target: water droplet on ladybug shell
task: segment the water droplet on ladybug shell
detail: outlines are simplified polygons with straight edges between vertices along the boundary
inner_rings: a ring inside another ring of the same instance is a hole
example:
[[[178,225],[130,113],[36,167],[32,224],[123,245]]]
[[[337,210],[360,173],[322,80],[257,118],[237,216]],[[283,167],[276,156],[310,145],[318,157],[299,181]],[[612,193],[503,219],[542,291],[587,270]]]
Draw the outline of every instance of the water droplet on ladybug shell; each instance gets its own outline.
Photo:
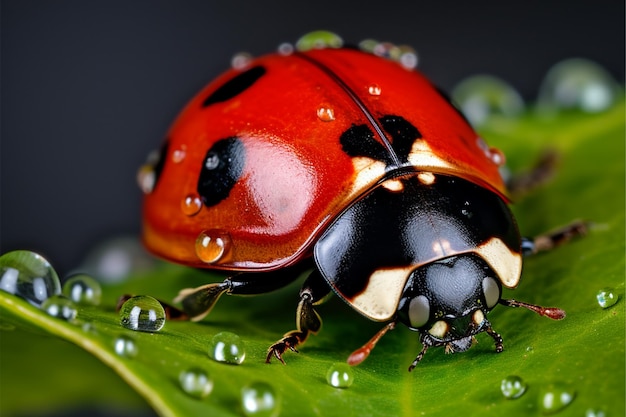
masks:
[[[496,148],[490,148],[488,151],[488,156],[489,158],[495,165],[500,166],[504,165],[506,161],[505,155],[504,154],[500,149]]]
[[[286,56],[291,55],[294,51],[294,45],[288,42],[283,42],[285,43],[282,43],[278,46],[277,51],[280,55]]]
[[[182,144],[181,148],[177,149],[172,152],[172,161],[177,164],[183,161],[186,155],[186,146]]]
[[[196,240],[195,248],[198,258],[203,262],[210,264],[212,264],[222,260],[229,251],[231,247],[232,243],[230,236],[227,232],[219,230],[206,230],[199,234]]]
[[[326,105],[321,105],[317,110],[317,116],[321,121],[328,122],[335,120],[334,110],[330,107]]]
[[[343,46],[343,39],[338,35],[329,31],[320,30],[318,31],[314,31],[304,35],[296,43],[296,50],[302,52],[314,49],[335,48],[339,48]]]
[[[183,213],[187,216],[193,216],[197,214],[201,209],[203,205],[202,201],[198,195],[194,193],[188,195],[182,200],[181,205],[181,209]]]
[[[231,67],[236,70],[242,70],[246,69],[249,65],[253,58],[251,54],[246,52],[240,52],[233,56],[231,60]]]
[[[368,93],[373,96],[377,96],[381,95],[382,91],[381,87],[377,84],[372,84],[368,86]]]

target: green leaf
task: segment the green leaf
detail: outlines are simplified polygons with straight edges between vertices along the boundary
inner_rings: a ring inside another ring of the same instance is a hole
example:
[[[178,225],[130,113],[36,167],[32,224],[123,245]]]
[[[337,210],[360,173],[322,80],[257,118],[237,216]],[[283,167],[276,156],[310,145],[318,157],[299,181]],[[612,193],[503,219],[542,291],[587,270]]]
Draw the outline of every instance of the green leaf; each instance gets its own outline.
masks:
[[[20,298],[0,291],[0,415],[22,415],[75,409],[87,406],[142,410],[149,404],[159,415],[243,415],[240,400],[242,387],[256,380],[271,383],[281,400],[281,415],[315,416],[420,415],[444,416],[465,415],[523,416],[542,413],[539,407],[540,393],[554,383],[575,392],[574,401],[558,415],[581,416],[589,409],[604,411],[609,416],[624,415],[625,368],[624,335],[624,235],[625,225],[624,102],[607,112],[595,115],[568,112],[550,120],[529,113],[521,119],[495,121],[482,132],[492,145],[503,148],[513,169],[527,168],[545,147],[556,148],[562,155],[557,177],[513,206],[523,233],[531,236],[581,217],[595,222],[588,236],[549,252],[526,260],[520,287],[504,296],[539,304],[563,307],[569,315],[558,323],[524,310],[497,307],[489,317],[494,327],[504,337],[505,351],[495,355],[493,341],[485,334],[478,335],[478,344],[464,354],[446,355],[442,349],[431,349],[412,374],[406,369],[420,349],[417,334],[401,326],[384,337],[366,361],[354,369],[354,383],[349,389],[336,389],[327,384],[324,376],[333,363],[342,362],[382,326],[364,319],[335,297],[318,309],[325,322],[322,331],[309,339],[298,354],[286,353],[287,366],[264,363],[267,346],[293,327],[299,282],[279,291],[259,297],[223,297],[208,318],[198,323],[168,321],[161,332],[154,334],[129,331],[121,327],[114,308],[117,297],[123,293],[146,294],[170,301],[180,288],[197,286],[221,277],[162,263],[154,270],[139,274],[121,285],[104,287],[102,307],[80,307],[75,324],[52,318]],[[206,355],[211,336],[226,329],[243,337],[248,355],[240,366],[217,363]],[[202,401],[185,394],[178,384],[178,374],[193,366],[204,368],[215,382],[213,392]],[[510,375],[520,376],[528,385],[528,391],[518,399],[507,399],[500,393],[500,381]],[[133,336],[139,353],[130,359],[116,354],[112,345],[119,335]],[[620,298],[616,305],[602,310],[596,300],[596,292],[605,287],[613,288]]]

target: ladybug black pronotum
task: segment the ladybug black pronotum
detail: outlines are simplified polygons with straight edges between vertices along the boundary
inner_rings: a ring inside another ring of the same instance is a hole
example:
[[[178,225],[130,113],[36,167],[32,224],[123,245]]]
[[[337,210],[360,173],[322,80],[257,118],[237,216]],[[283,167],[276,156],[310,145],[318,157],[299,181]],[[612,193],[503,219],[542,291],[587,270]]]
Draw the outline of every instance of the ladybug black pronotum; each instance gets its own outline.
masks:
[[[297,310],[297,327],[268,348],[267,361],[275,357],[282,362],[285,350],[293,350],[322,325],[314,306],[332,291],[365,317],[386,324],[372,339],[348,358],[353,365],[364,360],[379,338],[399,321],[418,333],[423,347],[408,370],[413,369],[430,347],[443,346],[448,353],[468,350],[476,334],[484,331],[494,339],[497,353],[503,350],[502,339],[489,322],[487,315],[497,304],[528,308],[552,319],[564,318],[564,311],[501,298],[502,287],[515,288],[520,280],[523,255],[547,249],[585,231],[583,222],[535,239],[521,238],[509,207],[508,190],[498,171],[505,158],[497,149],[489,148],[439,90],[414,69],[415,54],[387,44],[377,44],[370,50],[325,46],[310,35],[294,51],[284,47],[276,54],[243,61],[203,89],[186,107],[171,128],[161,149],[140,171],[139,180],[144,193],[144,242],[152,252],[167,259],[194,267],[233,271],[227,280],[181,291],[179,298],[186,314],[196,321],[204,317],[222,294],[262,294],[286,285],[307,269],[313,269],[301,288]],[[340,42],[330,34],[321,34],[335,46]]]

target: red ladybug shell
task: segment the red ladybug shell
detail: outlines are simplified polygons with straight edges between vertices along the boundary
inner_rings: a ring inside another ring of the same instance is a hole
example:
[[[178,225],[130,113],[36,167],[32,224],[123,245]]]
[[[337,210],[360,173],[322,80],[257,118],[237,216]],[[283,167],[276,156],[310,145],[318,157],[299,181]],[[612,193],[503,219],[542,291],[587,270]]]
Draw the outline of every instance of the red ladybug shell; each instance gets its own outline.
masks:
[[[401,171],[412,170],[451,174],[469,180],[506,198],[505,186],[498,172],[498,162],[466,121],[424,76],[397,63],[356,49],[320,49],[286,55],[275,54],[258,58],[241,70],[231,69],[207,86],[189,103],[170,129],[161,159],[152,167],[156,182],[146,189],[144,208],[144,241],[149,249],[162,257],[192,266],[232,270],[270,270],[290,265],[311,254],[316,239],[341,211],[375,185]],[[213,163],[207,151],[222,144],[229,146],[228,161],[237,165],[237,175],[231,183],[215,182],[216,189],[202,196],[197,189],[203,169]],[[402,158],[394,147],[394,131],[386,131],[385,117],[395,117],[416,129],[417,136]],[[341,140],[356,128],[370,133],[370,148],[381,150],[385,157],[378,158],[376,152],[358,155],[346,150]]]

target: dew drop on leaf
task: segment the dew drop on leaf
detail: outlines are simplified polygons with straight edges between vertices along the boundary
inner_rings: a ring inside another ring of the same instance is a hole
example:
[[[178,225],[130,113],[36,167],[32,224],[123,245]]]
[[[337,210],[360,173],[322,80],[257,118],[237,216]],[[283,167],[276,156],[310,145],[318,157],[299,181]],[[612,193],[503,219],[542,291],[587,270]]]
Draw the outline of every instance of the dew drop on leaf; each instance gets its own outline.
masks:
[[[63,285],[62,291],[64,295],[75,303],[81,305],[91,305],[96,306],[100,304],[102,291],[99,282],[89,275],[80,273],[69,277]]]
[[[182,390],[193,397],[200,399],[204,398],[210,394],[213,388],[213,382],[206,371],[197,367],[193,367],[183,371],[179,375],[179,380]]]
[[[555,383],[543,389],[539,396],[539,407],[543,412],[548,414],[557,412],[563,409],[573,401],[575,397],[575,392],[565,385],[559,383]]]
[[[525,392],[527,388],[527,385],[520,376],[508,376],[501,381],[501,391],[503,395],[507,398],[511,399],[515,399],[521,397]]]
[[[124,335],[119,335],[114,341],[113,347],[116,354],[120,356],[131,358],[136,357],[138,352],[138,349],[135,342],[131,337]]]
[[[214,335],[209,344],[208,354],[214,361],[230,364],[239,365],[245,360],[245,348],[242,340],[237,334],[225,331]]]
[[[334,363],[328,370],[326,374],[326,379],[328,384],[336,388],[347,388],[351,386],[354,380],[353,375],[352,367],[346,363]]]
[[[598,409],[594,409],[590,408],[591,409],[587,409],[585,413],[585,417],[606,417],[606,413],[602,410]]]
[[[61,285],[57,274],[47,260],[37,253],[25,250],[17,250],[3,254],[0,258],[0,290],[16,295],[26,300],[36,306],[40,306],[45,300],[54,295],[61,293]]]
[[[596,295],[597,302],[601,307],[605,309],[610,307],[614,305],[618,302],[619,297],[612,288],[604,288],[599,291]]]
[[[71,321],[75,319],[77,314],[77,309],[75,304],[68,298],[62,295],[58,294],[50,297],[43,302],[40,308],[44,311],[49,315],[53,317],[61,319],[67,321]]]
[[[163,306],[153,297],[144,295],[140,295],[129,298],[122,306],[120,310],[120,322],[123,327],[131,330],[149,332],[157,332],[161,330],[165,323],[165,312]]]
[[[280,411],[280,399],[272,386],[266,382],[259,381],[246,385],[241,392],[241,404],[244,414],[249,417],[277,417]]]

